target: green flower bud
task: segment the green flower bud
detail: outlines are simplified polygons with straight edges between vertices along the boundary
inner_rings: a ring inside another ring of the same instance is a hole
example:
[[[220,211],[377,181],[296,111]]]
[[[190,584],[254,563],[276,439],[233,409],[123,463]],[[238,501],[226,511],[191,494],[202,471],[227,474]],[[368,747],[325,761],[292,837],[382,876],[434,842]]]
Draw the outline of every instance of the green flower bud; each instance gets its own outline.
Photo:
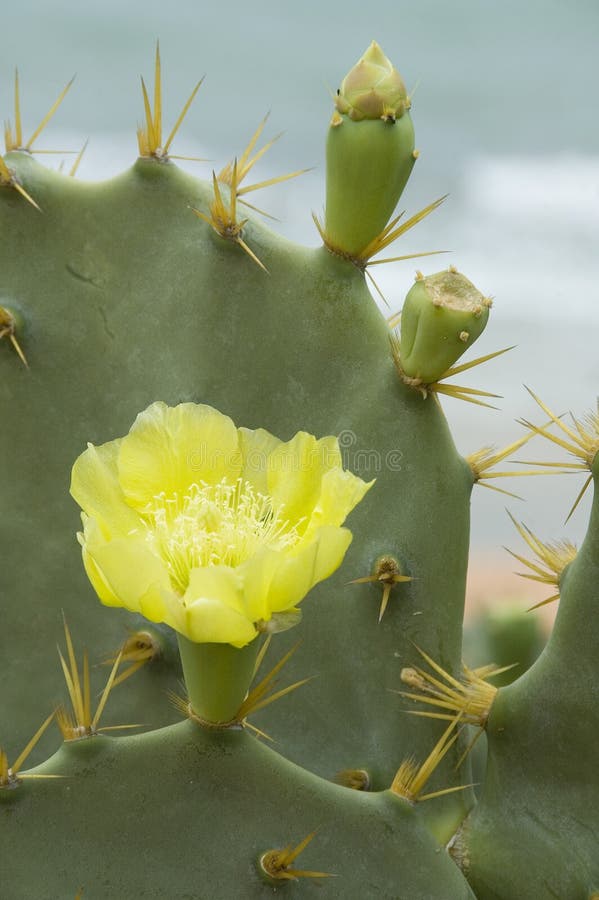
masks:
[[[409,107],[409,102],[405,85],[399,73],[377,43],[373,41],[365,53],[343,80],[336,99],[336,106],[339,112],[357,121],[364,119],[394,119],[402,116]]]
[[[403,80],[374,41],[361,59],[344,79],[335,101],[336,109],[331,120],[327,142],[327,186],[324,234],[327,247],[341,255],[360,261],[362,253],[385,228],[405,187],[417,155],[414,148],[414,130],[408,110],[410,105]]]
[[[414,285],[407,294],[401,314],[401,327],[399,350],[401,366],[405,374],[426,384],[434,383],[444,376],[457,360],[481,334],[487,324],[491,300],[480,293],[468,279],[452,267],[448,270],[426,277],[419,274]]]

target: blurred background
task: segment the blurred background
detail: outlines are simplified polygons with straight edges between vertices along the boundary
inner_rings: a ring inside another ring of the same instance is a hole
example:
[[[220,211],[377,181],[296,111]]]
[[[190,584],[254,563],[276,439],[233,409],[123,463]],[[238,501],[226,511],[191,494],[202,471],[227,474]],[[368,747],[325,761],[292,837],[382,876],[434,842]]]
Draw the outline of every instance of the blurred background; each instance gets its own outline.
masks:
[[[523,432],[514,420],[522,415],[539,423],[546,418],[522,387],[529,384],[558,413],[583,413],[595,405],[599,382],[599,122],[597,111],[599,6],[595,0],[490,0],[339,2],[289,4],[267,0],[220,3],[104,0],[100,2],[23,2],[3,10],[0,62],[0,117],[11,118],[14,65],[19,67],[25,132],[32,131],[74,72],[78,77],[38,147],[78,149],[90,138],[78,175],[86,180],[106,179],[132,164],[136,156],[135,128],[143,114],[139,75],[152,82],[155,41],[160,38],[167,133],[198,78],[207,75],[176,141],[174,153],[204,157],[210,162],[180,164],[204,179],[241,151],[263,116],[270,111],[265,138],[286,131],[256,171],[257,180],[308,166],[314,169],[300,179],[263,191],[258,204],[280,219],[276,230],[307,245],[318,245],[310,211],[322,212],[324,192],[324,139],[332,106],[330,93],[374,38],[401,71],[414,99],[412,113],[421,155],[400,205],[410,214],[447,192],[445,204],[397,244],[394,254],[446,249],[448,256],[378,267],[375,275],[389,303],[386,315],[399,309],[417,267],[429,274],[452,262],[495,301],[491,321],[473,356],[516,344],[516,349],[459,381],[502,394],[497,412],[446,398],[443,402],[459,450],[467,454],[483,445],[511,443]],[[505,505],[544,539],[582,540],[588,513],[588,496],[565,527],[563,522],[582,483],[582,475],[504,480],[500,484],[526,498],[526,502],[481,489],[474,489],[469,603],[475,605],[514,595],[526,606],[544,596],[511,574],[515,565],[501,545],[522,553],[525,548],[504,511]],[[519,456],[547,460],[550,449],[537,439]],[[58,167],[59,156],[42,159]]]

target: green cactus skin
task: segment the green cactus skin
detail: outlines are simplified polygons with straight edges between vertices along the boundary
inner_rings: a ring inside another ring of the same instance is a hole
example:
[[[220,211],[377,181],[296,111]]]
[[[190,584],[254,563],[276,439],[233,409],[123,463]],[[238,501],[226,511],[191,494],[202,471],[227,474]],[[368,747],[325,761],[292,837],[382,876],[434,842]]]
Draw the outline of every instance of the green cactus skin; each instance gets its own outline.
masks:
[[[488,609],[464,629],[464,657],[470,666],[484,665],[491,661],[499,667],[509,666],[508,670],[491,678],[491,683],[498,688],[509,684],[522,676],[538,657],[546,643],[546,635],[539,619],[519,606],[506,604]],[[487,756],[486,733],[478,736],[470,755],[470,759],[475,792],[478,798],[484,787]]]
[[[108,897],[138,898],[260,898],[273,896],[273,888],[262,880],[256,864],[262,852],[298,842],[318,828],[314,840],[298,859],[298,868],[331,873],[332,879],[303,879],[285,884],[285,895],[301,897],[341,896],[351,898],[377,897],[398,900],[467,900],[474,895],[448,855],[441,852],[419,821],[412,806],[389,793],[365,794],[326,782],[288,762],[241,730],[209,732],[190,721],[147,734],[119,739],[95,737],[66,744],[35,773],[63,774],[66,778],[24,783],[15,790],[0,792],[0,818],[3,836],[2,885],[19,885],[18,893],[2,893],[8,899],[35,897],[40,900],[72,900],[79,885],[86,900],[104,900]]]
[[[409,112],[392,122],[379,119],[354,121],[347,116],[336,114],[328,132],[326,156],[327,164],[327,185],[324,229],[328,245],[342,255],[359,259],[362,252],[384,228],[393,212],[410,176],[416,157],[414,153],[414,130]]]
[[[599,599],[599,496],[595,494],[587,536],[575,560],[565,570],[560,585],[560,604],[555,625],[545,650],[523,678],[500,690],[489,717],[487,775],[480,802],[464,824],[457,848],[477,897],[505,900],[512,897],[558,897],[562,900],[576,900],[590,896],[599,879],[599,825],[597,819],[599,788],[597,777],[597,739],[599,720],[597,660],[599,655],[599,637],[593,624]],[[599,457],[593,463],[595,490],[599,473]]]
[[[182,635],[178,635],[178,640],[185,682],[191,707],[200,718],[211,723],[228,723],[232,721],[244,700],[251,682],[261,644],[260,640],[255,640],[241,650],[229,645],[208,643],[198,644],[194,643]]]

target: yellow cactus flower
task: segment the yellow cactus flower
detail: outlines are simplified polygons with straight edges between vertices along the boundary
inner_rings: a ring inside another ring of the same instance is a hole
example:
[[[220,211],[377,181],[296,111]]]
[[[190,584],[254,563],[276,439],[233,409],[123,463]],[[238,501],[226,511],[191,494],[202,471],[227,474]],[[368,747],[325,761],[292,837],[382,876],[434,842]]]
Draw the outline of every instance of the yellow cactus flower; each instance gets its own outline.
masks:
[[[71,493],[82,509],[83,531],[79,536],[86,573],[103,604],[124,607],[156,622],[165,622],[193,642],[229,643],[238,648],[251,642],[275,615],[292,611],[314,585],[331,575],[340,565],[353,536],[341,524],[371,486],[344,469],[336,437],[319,439],[302,431],[285,443],[264,430],[237,428],[231,419],[209,406],[184,403],[172,408],[158,401],[139,414],[128,435],[97,447],[90,444],[73,466]]]

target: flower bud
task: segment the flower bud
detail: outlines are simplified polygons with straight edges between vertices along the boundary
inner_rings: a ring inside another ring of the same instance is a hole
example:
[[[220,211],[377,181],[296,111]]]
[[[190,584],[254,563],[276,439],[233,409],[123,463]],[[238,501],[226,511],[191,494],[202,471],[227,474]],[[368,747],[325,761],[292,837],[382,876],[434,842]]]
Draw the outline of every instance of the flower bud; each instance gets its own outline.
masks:
[[[394,119],[402,116],[409,107],[409,102],[405,85],[399,73],[377,43],[373,41],[363,56],[345,77],[337,94],[336,105],[338,111],[357,121],[364,119]]]
[[[479,292],[467,278],[452,267],[448,270],[425,277],[418,275],[415,283],[406,296],[401,315],[401,328],[399,350],[401,366],[405,374],[426,384],[433,383],[442,378],[456,361],[482,333],[486,325],[492,301]]]
[[[402,78],[374,41],[364,55],[344,79],[335,101],[336,108],[331,121],[327,141],[327,188],[324,233],[327,247],[342,255],[360,262],[362,253],[385,228],[404,189],[416,159],[413,126],[408,111],[410,104]]]

